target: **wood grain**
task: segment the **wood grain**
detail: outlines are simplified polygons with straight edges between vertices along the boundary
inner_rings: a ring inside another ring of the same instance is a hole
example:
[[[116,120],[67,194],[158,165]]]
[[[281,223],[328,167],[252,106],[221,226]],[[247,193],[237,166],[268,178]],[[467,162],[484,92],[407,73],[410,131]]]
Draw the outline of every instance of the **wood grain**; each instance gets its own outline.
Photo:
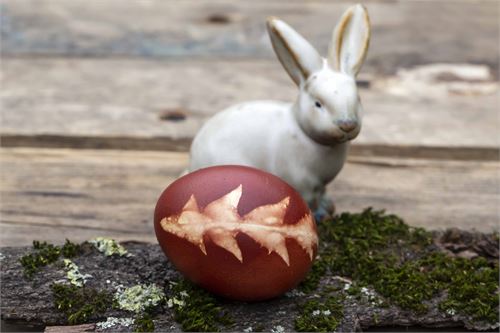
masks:
[[[67,137],[69,142],[75,137],[120,137],[144,140],[154,137],[167,137],[177,142],[192,138],[207,118],[229,106],[245,101],[270,99],[294,102],[298,90],[277,61],[255,60],[235,61],[211,60],[175,61],[168,62],[121,59],[60,59],[4,59],[2,63],[3,83],[0,98],[4,108],[0,130],[3,135],[22,135],[26,136],[51,135]],[[376,85],[369,89],[361,88],[360,93],[364,108],[363,129],[355,142],[363,144],[445,147],[487,147],[497,149],[500,145],[498,118],[500,108],[496,93],[484,95],[448,95],[433,97],[426,95],[395,96]],[[166,121],[161,119],[162,114],[171,110],[185,112],[185,121]]]
[[[15,245],[29,245],[33,239],[47,240],[60,243],[67,237],[79,242],[98,236],[114,237],[120,240],[138,240],[155,242],[152,219],[154,207],[161,191],[181,173],[187,165],[188,157],[186,153],[130,151],[9,148],[1,148],[0,153],[2,166],[1,175],[1,242],[2,246]],[[401,215],[409,224],[434,229],[454,227],[484,231],[498,230],[499,162],[418,160],[365,157],[351,157],[341,174],[328,188],[328,194],[332,196],[339,211],[358,211],[369,206]]]
[[[81,324],[83,325],[63,326],[47,326],[44,331],[46,333],[79,333],[90,332],[94,332],[96,328],[96,324]]]
[[[265,18],[272,15],[286,20],[325,54],[335,24],[344,10],[353,3],[345,1],[303,0],[240,1],[220,0],[201,2],[193,0],[175,1],[97,1],[75,0],[71,1],[39,0],[35,9],[30,0],[4,1],[2,11],[2,52],[9,56],[58,56],[63,55],[93,57],[125,56],[144,57],[212,57],[269,58],[273,57],[265,26]],[[363,1],[369,11],[373,27],[372,40],[365,70],[372,72],[394,73],[397,68],[436,62],[461,62],[484,63],[498,70],[498,9],[494,1],[441,1],[437,2],[403,1]]]
[[[351,157],[340,175],[328,188],[328,193],[338,204],[339,211],[357,211],[369,205],[377,209],[383,209],[401,216],[410,224],[433,229],[456,227],[468,230],[475,229],[483,231],[499,230],[500,207],[498,205],[500,198],[500,180],[498,176],[500,169],[499,161],[491,162],[422,160],[386,158]]]
[[[188,152],[191,144],[191,138],[177,139],[165,136],[159,137],[127,137],[105,136],[75,136],[53,135],[32,135],[0,134],[1,147],[59,148],[78,149],[109,149],[155,151]],[[354,142],[350,147],[350,156],[388,157],[397,158],[432,159],[436,160],[495,161],[500,160],[500,149],[493,147],[415,146],[411,145],[367,144]]]
[[[157,154],[133,152],[128,154],[117,151],[93,152],[95,151],[43,150],[14,150],[2,155],[2,229],[2,241],[13,245],[22,238],[27,243],[29,238],[45,237],[65,239],[65,237],[82,239],[99,235],[115,235],[131,239],[154,238],[151,220],[157,198],[161,192],[183,169],[187,162],[187,155],[175,153]]]

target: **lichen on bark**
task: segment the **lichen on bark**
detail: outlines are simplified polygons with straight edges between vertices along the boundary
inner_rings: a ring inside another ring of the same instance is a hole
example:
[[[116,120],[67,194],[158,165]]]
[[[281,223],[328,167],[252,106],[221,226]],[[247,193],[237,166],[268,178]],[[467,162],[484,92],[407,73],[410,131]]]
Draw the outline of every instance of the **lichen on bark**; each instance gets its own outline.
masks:
[[[431,327],[454,327],[461,326],[474,330],[498,329],[498,234],[482,234],[452,229],[444,232],[432,232],[408,226],[397,216],[368,209],[357,214],[345,213],[318,224],[320,239],[319,255],[308,277],[295,289],[278,298],[264,302],[248,303],[229,301],[216,297],[184,280],[165,257],[158,245],[137,243],[122,244],[132,256],[105,256],[89,243],[79,245],[67,243],[66,247],[36,242],[34,248],[2,248],[2,319],[47,325],[88,322],[104,322],[110,318],[133,318],[135,324],[119,328],[126,330],[150,330],[154,328],[161,331],[200,330],[258,331],[325,330],[349,331],[377,326],[420,325]],[[118,287],[139,285],[155,285],[165,293],[164,301],[137,314],[121,309],[113,299]],[[75,253],[71,260],[83,273],[93,275],[82,288],[55,281],[65,281],[66,275],[62,258]]]

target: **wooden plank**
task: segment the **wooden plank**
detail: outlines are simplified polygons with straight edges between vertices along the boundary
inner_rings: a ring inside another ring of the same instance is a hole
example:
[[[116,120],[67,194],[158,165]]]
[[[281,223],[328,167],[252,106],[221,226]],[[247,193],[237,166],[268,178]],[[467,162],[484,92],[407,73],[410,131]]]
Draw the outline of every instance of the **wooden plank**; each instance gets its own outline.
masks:
[[[26,243],[28,238],[44,237],[75,238],[82,239],[99,235],[115,235],[130,239],[145,238],[152,239],[152,223],[150,219],[153,213],[156,199],[164,188],[182,171],[187,162],[187,154],[172,153],[162,154],[140,153],[140,158],[133,152],[125,153],[109,151],[102,152],[84,151],[78,153],[68,150],[12,150],[6,154],[2,154],[2,198],[2,226],[6,232],[1,234],[2,243],[12,244],[23,235]],[[38,233],[28,232],[32,229]]]
[[[84,136],[38,135],[20,135],[0,134],[1,147],[63,148],[78,149],[109,149],[155,151],[165,151],[184,152],[189,151],[192,139],[188,138],[182,139],[174,139],[170,137],[146,137]],[[449,147],[369,144],[354,142],[350,147],[350,156],[386,157],[424,159],[479,161],[498,161],[500,157],[500,150],[495,147]]]
[[[338,204],[339,210],[357,211],[371,205],[376,209],[385,209],[389,212],[402,216],[409,224],[434,229],[456,227],[469,230],[474,229],[485,231],[499,230],[500,207],[498,205],[500,198],[500,181],[498,177],[500,166],[499,162],[473,162],[379,158],[351,157],[341,174],[328,188],[328,193]]]
[[[105,228],[98,228],[75,226],[72,219],[67,217],[65,225],[60,225],[51,221],[45,224],[31,221],[29,216],[25,216],[21,219],[17,220],[0,220],[0,227],[3,233],[0,236],[0,242],[1,246],[12,246],[20,244],[27,245],[31,245],[34,240],[43,240],[55,243],[61,243],[68,239],[72,240],[76,239],[80,241],[89,240],[99,237],[106,237],[115,239],[118,241],[128,241],[132,240],[150,243],[158,242],[152,228],[144,227],[137,223],[129,222],[125,224],[130,230],[123,231],[109,230]],[[103,221],[103,225],[108,221]]]
[[[2,171],[1,176],[2,185],[1,190],[2,200],[0,225],[3,231],[0,237],[2,246],[15,245],[29,245],[34,238],[60,243],[65,237],[80,241],[102,235],[125,240],[155,241],[152,222],[152,217],[157,198],[163,189],[181,173],[187,165],[188,156],[184,153],[131,151],[1,148]],[[432,229],[450,227],[487,231],[498,230],[499,162],[461,161],[439,161],[362,157],[352,157],[338,178],[328,188],[328,194],[334,198],[338,211],[358,211],[369,206],[399,214],[411,225],[422,226]]]
[[[265,18],[271,15],[282,17],[300,31],[322,51],[326,51],[334,24],[341,14],[351,3],[342,1],[245,1],[218,0],[203,3],[195,0],[179,1],[95,1],[77,0],[71,1],[39,0],[35,11],[30,0],[3,1],[2,16],[2,53],[11,56],[25,55],[116,56],[160,57],[209,56],[222,57],[273,57],[265,30]],[[436,62],[468,62],[489,64],[493,69],[498,69],[498,9],[494,1],[457,2],[453,1],[428,2],[412,1],[381,1],[364,1],[370,13],[373,30],[371,48],[366,67],[371,72],[393,73],[397,68]]]
[[[52,148],[89,149],[108,149],[131,150],[160,151],[165,151],[184,152],[189,151],[191,143],[191,138],[176,139],[167,136],[155,137],[103,136],[72,136],[43,134],[37,135],[23,134],[0,134],[0,142],[2,147],[29,147]],[[480,156],[489,159],[491,154],[490,149],[486,149]]]
[[[46,333],[77,333],[90,332],[94,332],[96,328],[96,324],[81,324],[83,325],[63,326],[47,326],[44,331]]]
[[[127,145],[136,146],[126,138],[147,141],[154,150],[155,143],[147,140],[156,137],[169,137],[163,145],[176,150],[178,145],[185,147],[207,118],[230,105],[250,100],[267,99],[295,101],[297,90],[277,61],[247,60],[243,61],[201,60],[167,62],[120,59],[3,59],[2,66],[4,82],[0,96],[4,110],[0,127],[2,135],[40,136],[45,135],[61,136],[71,142],[75,137],[100,138],[118,137],[127,139],[120,144],[108,148],[120,148]],[[499,148],[498,128],[499,102],[495,92],[498,92],[498,82],[492,82],[494,90],[483,94],[474,93],[429,95],[419,89],[419,94],[395,95],[386,89],[385,78],[373,77],[371,89],[362,88],[360,92],[364,108],[363,130],[355,142],[363,144],[391,146],[473,147]],[[168,121],[162,120],[164,113],[171,111],[186,113],[186,120]],[[442,82],[425,82],[426,92],[441,89]],[[80,140],[71,147],[86,144]],[[480,85],[477,81],[472,87]]]

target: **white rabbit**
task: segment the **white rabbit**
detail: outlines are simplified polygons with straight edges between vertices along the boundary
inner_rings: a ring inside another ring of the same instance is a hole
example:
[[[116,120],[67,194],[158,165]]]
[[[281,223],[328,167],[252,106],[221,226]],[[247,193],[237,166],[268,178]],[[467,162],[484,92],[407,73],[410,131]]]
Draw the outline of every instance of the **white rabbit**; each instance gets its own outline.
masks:
[[[328,200],[323,198],[326,185],[335,178],[344,164],[348,147],[348,141],[353,139],[360,133],[362,109],[356,86],[355,77],[359,71],[366,56],[370,38],[370,24],[366,9],[359,4],[349,8],[342,16],[333,33],[327,59],[322,58],[311,44],[283,21],[272,17],[268,19],[267,26],[274,50],[283,66],[299,88],[299,96],[293,105],[275,101],[254,101],[233,106],[217,114],[204,125],[195,137],[191,147],[190,171],[209,166],[229,164],[246,165],[265,170],[282,178],[299,191],[312,209],[332,210]]]

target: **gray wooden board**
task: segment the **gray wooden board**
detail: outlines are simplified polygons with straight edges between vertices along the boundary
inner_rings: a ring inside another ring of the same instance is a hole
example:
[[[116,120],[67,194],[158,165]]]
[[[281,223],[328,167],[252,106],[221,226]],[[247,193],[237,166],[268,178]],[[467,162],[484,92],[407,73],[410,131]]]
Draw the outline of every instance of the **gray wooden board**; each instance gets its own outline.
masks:
[[[164,62],[126,59],[30,59],[4,59],[2,63],[3,84],[0,96],[3,106],[0,130],[2,134],[31,136],[47,134],[70,138],[83,136],[101,138],[117,136],[141,140],[153,137],[166,137],[174,140],[191,139],[209,116],[233,104],[250,100],[273,99],[293,102],[298,91],[277,60],[197,60]],[[480,147],[499,148],[500,142],[498,93],[457,95],[453,94],[430,96],[421,91],[404,96],[396,96],[386,91],[383,84],[376,84],[384,78],[373,77],[373,88],[360,90],[364,111],[363,129],[355,142],[363,144],[460,147]],[[182,121],[166,121],[159,118],[166,112],[183,112],[188,117]],[[432,93],[434,86],[426,85],[427,92]]]
[[[34,239],[62,242],[66,237],[79,242],[99,236],[113,237],[122,240],[138,240],[155,242],[152,219],[155,203],[161,191],[177,177],[187,165],[188,157],[186,153],[133,151],[1,148],[1,242],[2,246],[27,245]],[[359,211],[369,206],[400,215],[411,225],[435,229],[454,227],[484,231],[498,230],[499,204],[499,162],[418,160],[366,157],[351,157],[341,174],[328,188],[328,195],[332,196],[339,211]]]
[[[150,137],[104,136],[106,137],[86,136],[38,135],[0,134],[1,147],[61,148],[80,149],[108,149],[183,152],[189,151],[191,143],[191,138],[175,139],[166,136]],[[500,161],[500,150],[495,147],[458,147],[393,145],[355,143],[350,146],[350,156],[366,156],[404,158],[441,160],[490,161]]]
[[[213,56],[220,57],[273,57],[265,26],[265,18],[271,15],[282,17],[308,38],[320,51],[325,52],[335,23],[346,8],[354,2],[347,1],[285,1],[281,0],[263,1],[242,1],[220,0],[202,2],[193,0],[175,1],[121,1],[75,0],[71,1],[39,0],[35,8],[30,0],[4,1],[2,2],[1,21],[2,53],[11,56],[21,55],[120,56],[157,57]],[[498,70],[499,11],[495,1],[441,1],[437,2],[376,0],[363,2],[369,10],[373,27],[372,42],[367,67],[369,72],[393,73],[397,68],[434,62],[463,62],[484,63]]]

